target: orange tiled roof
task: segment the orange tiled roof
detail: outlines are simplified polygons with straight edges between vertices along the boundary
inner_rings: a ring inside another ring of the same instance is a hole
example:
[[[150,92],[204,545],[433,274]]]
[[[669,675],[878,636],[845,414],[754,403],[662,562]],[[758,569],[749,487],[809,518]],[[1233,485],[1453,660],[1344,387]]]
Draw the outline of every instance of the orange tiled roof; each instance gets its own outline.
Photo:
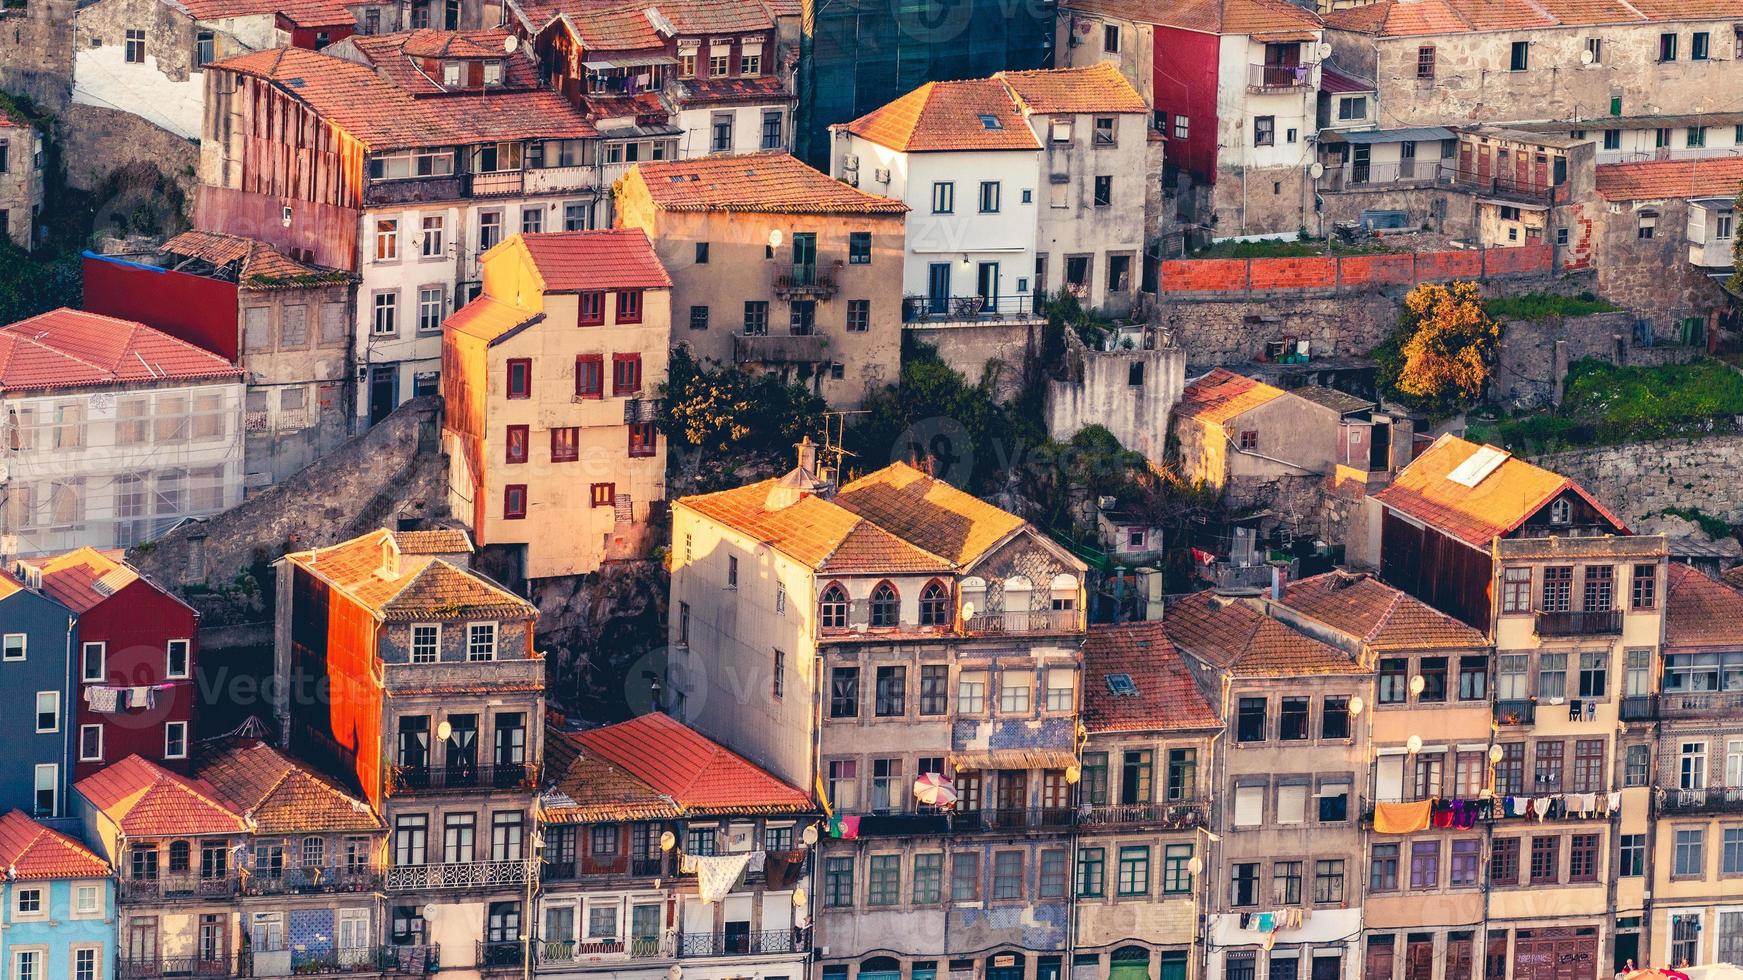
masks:
[[[481,294],[443,321],[445,329],[490,341],[494,341],[517,328],[541,322],[545,316],[542,312],[533,313],[486,295]]]
[[[140,579],[137,571],[110,555],[90,547],[85,547],[57,556],[27,559],[20,563],[40,571],[43,592],[76,612],[87,612],[123,588]]]
[[[650,4],[634,2],[614,5],[593,5],[582,2],[558,2],[561,16],[587,52],[617,52],[662,50],[666,47],[667,39],[645,13]]]
[[[1668,592],[1665,607],[1665,649],[1679,648],[1724,647],[1732,650],[1743,648],[1743,594],[1687,565],[1671,562],[1668,574]]]
[[[1368,575],[1335,571],[1289,583],[1283,604],[1314,619],[1361,640],[1374,650],[1460,648],[1485,647],[1487,638],[1481,632]]]
[[[1090,628],[1083,649],[1083,724],[1089,733],[1213,729],[1221,726],[1215,710],[1207,700],[1159,620]],[[1136,690],[1136,694],[1116,694],[1109,684],[1109,675],[1128,674]]]
[[[501,90],[532,90],[539,86],[537,67],[524,48],[515,53],[506,52],[504,43],[509,33],[500,27],[480,30],[452,31],[421,29],[376,35],[353,35],[346,42],[387,81],[415,96],[440,96],[449,93],[439,81],[440,71],[433,77],[424,70],[422,59],[441,60],[498,61],[502,66]],[[455,90],[455,94],[477,95],[477,88]]]
[[[1482,31],[1509,31],[1565,27],[1731,18],[1743,16],[1743,0],[1380,0],[1374,3],[1326,13],[1324,19],[1326,27],[1393,38]]]
[[[1447,434],[1397,474],[1392,483],[1374,495],[1382,504],[1485,551],[1495,538],[1514,530],[1556,496],[1568,488],[1577,493],[1620,529],[1626,526],[1575,482],[1510,455],[1473,488],[1449,479],[1449,475],[1483,447]]]
[[[248,829],[243,817],[224,802],[210,784],[180,776],[133,754],[76,783],[75,789],[96,808],[113,820],[125,837],[193,836],[241,833]]]
[[[1690,199],[1714,197],[1734,198],[1743,184],[1743,157],[1719,157],[1705,159],[1671,160],[1600,165],[1596,167],[1596,189],[1600,197],[1610,200],[1623,201],[1669,199]]]
[[[1257,380],[1239,375],[1221,367],[1187,385],[1175,410],[1177,415],[1213,425],[1219,425],[1284,395],[1283,390]]]
[[[62,307],[0,328],[0,391],[84,387],[103,387],[145,383],[240,380],[241,372],[223,358],[142,323]]]
[[[1270,677],[1364,673],[1366,668],[1345,652],[1306,635],[1265,614],[1247,600],[1200,591],[1170,604],[1163,621],[1167,635],[1181,650],[1216,668],[1235,676]]]
[[[326,548],[290,554],[284,557],[327,582],[384,621],[479,618],[484,619],[530,619],[537,616],[535,606],[475,572],[460,569],[441,558],[412,553],[398,547],[397,533],[383,529]],[[398,549],[397,574],[388,574],[386,561],[391,549]]]
[[[853,512],[819,496],[809,495],[775,511],[768,509],[770,495],[780,481],[771,479],[734,489],[684,498],[682,502],[698,512],[756,538],[790,557],[817,570],[846,574],[871,571],[924,573],[950,571],[950,562],[941,556],[928,553],[882,529],[868,524]]]
[[[460,528],[433,528],[424,530],[398,531],[392,532],[402,554],[415,555],[458,554],[471,554],[474,550],[472,541],[467,531]]]
[[[1150,4],[1133,0],[1073,0],[1071,8],[1141,23],[1162,25],[1192,31],[1216,34],[1255,34],[1319,29],[1320,21],[1314,14],[1285,0],[1159,0]]]
[[[549,784],[540,798],[540,820],[550,823],[566,824],[629,820],[649,820],[672,819],[682,816],[682,811],[673,800],[623,768],[594,753],[586,752],[574,733],[550,731],[544,743],[544,761]]]
[[[1027,523],[1022,518],[1000,509],[900,461],[847,484],[836,494],[834,502],[928,553],[942,556],[961,567],[970,564]]]
[[[708,104],[722,105],[746,103],[762,103],[791,100],[795,98],[780,78],[770,75],[753,77],[731,77],[715,79],[684,80],[682,84],[688,92],[678,100],[685,106]]]
[[[260,741],[230,743],[200,758],[198,776],[217,791],[220,797],[254,821],[256,833],[266,834],[371,831],[384,826],[367,803],[344,792],[320,776]]]
[[[798,214],[904,214],[909,208],[899,200],[869,194],[832,179],[783,152],[736,155],[713,155],[689,160],[639,163],[635,167],[656,207],[667,211],[711,211]]]
[[[649,5],[668,20],[680,35],[743,33],[753,33],[773,30],[775,25],[771,14],[761,3],[749,0],[725,3],[714,0],[651,0]]]
[[[215,266],[237,265],[237,281],[254,288],[281,288],[323,283],[342,284],[354,278],[346,272],[303,264],[292,259],[269,244],[255,239],[205,231],[191,230],[176,236],[161,246],[160,252],[200,259]]]
[[[1041,147],[1010,91],[997,78],[929,83],[838,128],[864,139],[901,152],[1035,150]]]
[[[636,227],[605,230],[525,234],[516,236],[527,251],[548,292],[559,293],[612,289],[670,289],[672,281],[652,248],[645,231]]]
[[[418,98],[365,65],[300,48],[288,47],[265,50],[224,60],[208,67],[268,80],[288,96],[309,105],[318,115],[372,150],[377,150],[539,138],[585,138],[599,135],[589,120],[554,91],[468,92],[462,97]]]
[[[294,24],[301,27],[356,27],[357,20],[340,0],[179,0],[196,20],[205,21],[282,13]]]
[[[1015,94],[1021,105],[1036,113],[1144,113],[1149,110],[1142,97],[1112,62],[1098,62],[1092,66],[1028,71],[1004,71],[995,75]]]
[[[108,863],[75,839],[41,825],[19,810],[13,809],[0,816],[0,868],[4,869],[7,878],[17,880],[37,880],[71,878],[105,878],[112,872]]]
[[[686,813],[749,811],[758,812],[805,812],[814,806],[808,793],[783,781],[665,714],[654,713],[573,735],[586,751],[608,760],[670,799]]]

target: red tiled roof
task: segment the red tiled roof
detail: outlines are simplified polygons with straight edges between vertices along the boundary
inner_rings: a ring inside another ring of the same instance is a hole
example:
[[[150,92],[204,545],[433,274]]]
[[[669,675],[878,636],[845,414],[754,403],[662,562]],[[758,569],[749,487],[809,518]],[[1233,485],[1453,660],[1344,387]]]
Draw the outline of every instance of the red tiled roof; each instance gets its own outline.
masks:
[[[1667,651],[1677,648],[1724,647],[1732,650],[1743,648],[1743,594],[1687,565],[1671,562],[1668,574],[1668,593],[1665,606],[1665,647]]]
[[[772,16],[764,6],[755,0],[735,0],[731,2],[716,0],[649,0],[648,5],[670,21],[680,35],[717,34],[742,34],[772,31],[775,25]]]
[[[809,794],[780,780],[736,754],[664,714],[655,713],[573,735],[585,749],[618,766],[677,803],[686,812],[724,812],[737,810],[803,812],[813,807]]]
[[[1292,582],[1287,587],[1284,604],[1318,621],[1361,640],[1374,650],[1460,648],[1485,647],[1487,638],[1481,632],[1368,575],[1335,571]]]
[[[579,3],[562,3],[561,16],[587,52],[621,52],[664,50],[667,46],[667,39],[647,16],[648,3],[632,3],[602,6]]]
[[[534,619],[537,615],[536,607],[479,574],[458,568],[442,558],[412,552],[399,546],[396,532],[381,529],[329,547],[286,555],[285,559],[301,566],[386,621],[477,619]],[[387,574],[387,555],[397,549],[397,572]]]
[[[1285,0],[1157,0],[1153,2],[1136,2],[1132,0],[1073,0],[1071,8],[1146,24],[1155,24],[1204,33],[1233,35],[1318,29],[1320,21],[1313,13]]]
[[[1203,591],[1183,598],[1167,607],[1164,624],[1168,636],[1184,652],[1232,675],[1274,677],[1362,673],[1366,669],[1347,653],[1308,636],[1260,611],[1248,600]]]
[[[1379,0],[1375,2],[1324,14],[1326,27],[1393,38],[1479,31],[1509,31],[1614,24],[1725,19],[1743,16],[1743,0]]]
[[[1384,505],[1484,551],[1494,539],[1515,529],[1565,489],[1577,493],[1620,529],[1624,523],[1570,479],[1510,456],[1473,487],[1452,480],[1448,476],[1484,447],[1447,434],[1398,473],[1391,484],[1373,495]]]
[[[287,834],[332,832],[359,832],[380,829],[383,824],[365,802],[344,792],[324,778],[260,741],[232,743],[201,757],[197,775],[218,792],[220,798],[255,822],[255,831],[261,834]]]
[[[104,387],[168,381],[241,380],[241,371],[220,357],[145,324],[62,307],[0,328],[0,390],[34,390],[75,387]]]
[[[19,810],[13,809],[0,816],[0,868],[10,880],[37,880],[71,878],[107,878],[112,870],[105,861],[78,841],[41,825]]]
[[[1027,71],[1005,71],[993,76],[1005,83],[1024,107],[1035,113],[1143,113],[1149,111],[1142,97],[1112,62],[1098,62],[1091,66]]]
[[[560,293],[607,289],[652,289],[671,288],[672,282],[655,253],[644,231],[637,227],[605,230],[524,234],[516,236],[527,251],[548,292]]]
[[[1600,197],[1610,200],[1623,201],[1669,199],[1690,199],[1714,197],[1734,198],[1743,184],[1743,157],[1719,157],[1703,159],[1673,160],[1598,165],[1596,169],[1596,189]]]
[[[631,173],[639,173],[656,208],[671,211],[708,211],[798,214],[905,214],[909,208],[900,200],[871,195],[834,180],[783,152],[737,155],[715,155],[680,161],[638,163]]]
[[[684,106],[711,104],[721,105],[747,103],[764,103],[790,100],[795,98],[780,78],[768,75],[753,77],[733,77],[714,79],[684,80],[682,84],[689,92],[677,101]]]
[[[216,266],[228,266],[235,262],[238,281],[255,289],[290,288],[326,283],[339,284],[349,282],[353,277],[346,272],[303,264],[294,260],[267,243],[254,239],[206,231],[190,230],[174,237],[159,248],[162,253],[197,258]]]
[[[40,571],[43,592],[78,613],[87,612],[121,589],[141,578],[134,569],[110,555],[90,547],[85,547],[57,556],[27,559],[22,563]]]
[[[1175,410],[1177,415],[1213,425],[1219,425],[1284,395],[1283,390],[1257,380],[1240,375],[1222,368],[1217,369],[1187,385]]]
[[[1161,621],[1148,621],[1090,628],[1083,647],[1083,724],[1090,733],[1125,731],[1159,731],[1212,729],[1220,726],[1217,715],[1169,638]],[[1107,679],[1114,674],[1127,674],[1136,690],[1136,694],[1116,694]]]
[[[557,92],[546,90],[495,92],[472,91],[450,97],[418,98],[365,65],[300,48],[290,47],[271,49],[227,59],[208,67],[271,81],[287,95],[307,104],[320,116],[372,150],[541,138],[585,138],[599,135],[591,122]]]
[[[179,0],[196,20],[205,21],[282,13],[294,24],[301,27],[356,27],[357,20],[340,0]]]
[[[117,824],[122,834],[131,837],[193,836],[240,833],[248,829],[242,815],[225,804],[211,785],[172,773],[136,755],[131,755],[78,782],[74,787],[83,797]]]
[[[1325,66],[1321,72],[1321,91],[1333,94],[1356,92],[1370,92],[1375,90],[1375,82],[1342,73]]]
[[[496,60],[503,66],[501,90],[532,90],[539,87],[538,69],[524,48],[515,53],[506,52],[504,42],[510,32],[497,28],[466,31],[441,31],[425,29],[377,35],[354,35],[346,41],[390,83],[416,96],[439,96],[449,93],[439,81],[440,71],[435,78],[426,73],[417,59]],[[456,95],[477,95],[478,88],[455,90]]]
[[[545,314],[530,312],[485,294],[481,294],[444,320],[444,329],[489,341],[493,341],[512,330],[542,321]]]
[[[838,127],[868,141],[902,152],[1035,150],[1041,147],[1009,89],[999,81],[992,78],[926,83],[906,95]]]

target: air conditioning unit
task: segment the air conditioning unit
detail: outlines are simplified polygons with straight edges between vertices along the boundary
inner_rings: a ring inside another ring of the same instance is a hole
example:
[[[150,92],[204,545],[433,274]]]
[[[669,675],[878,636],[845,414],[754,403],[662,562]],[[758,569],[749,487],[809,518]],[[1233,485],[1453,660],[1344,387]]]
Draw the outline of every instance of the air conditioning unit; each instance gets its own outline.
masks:
[[[849,154],[844,157],[843,164],[845,170],[851,172],[857,171],[859,164],[858,156],[854,154]]]
[[[878,182],[888,184],[891,179],[891,171],[887,168],[879,168],[874,171],[874,179]]]

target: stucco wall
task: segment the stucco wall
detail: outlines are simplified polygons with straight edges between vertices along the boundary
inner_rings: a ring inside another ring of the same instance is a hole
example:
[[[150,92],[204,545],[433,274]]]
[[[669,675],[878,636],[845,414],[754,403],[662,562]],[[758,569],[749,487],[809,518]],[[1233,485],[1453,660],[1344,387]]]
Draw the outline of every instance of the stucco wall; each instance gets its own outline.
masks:
[[[1049,382],[1047,396],[1048,430],[1053,439],[1063,441],[1090,425],[1106,426],[1125,448],[1137,451],[1159,466],[1165,464],[1171,408],[1179,401],[1184,386],[1186,353],[1176,346],[1159,349],[1104,352],[1092,351],[1075,344],[1070,353],[1072,380]]]
[[[184,139],[196,139],[200,136],[204,83],[201,74],[193,70],[196,26],[193,17],[161,0],[101,0],[79,11],[75,27],[73,103],[127,111]],[[126,37],[129,30],[143,30],[145,37],[143,62],[126,61]]]
[[[1686,235],[1689,207],[1684,199],[1605,202],[1596,214],[1598,244],[1596,262],[1600,294],[1622,305],[1646,311],[1657,320],[1670,320],[1686,316],[1704,316],[1725,304],[1725,296],[1718,284],[1688,262],[1689,247]],[[1657,213],[1656,224],[1651,239],[1639,238],[1640,216],[1645,210]]]

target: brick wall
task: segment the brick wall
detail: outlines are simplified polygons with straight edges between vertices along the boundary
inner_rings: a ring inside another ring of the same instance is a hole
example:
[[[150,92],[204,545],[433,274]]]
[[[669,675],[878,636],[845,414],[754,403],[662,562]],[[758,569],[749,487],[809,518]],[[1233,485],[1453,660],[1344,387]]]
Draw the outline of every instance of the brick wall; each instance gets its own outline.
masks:
[[[1519,247],[1357,256],[1327,256],[1249,259],[1171,259],[1160,263],[1160,291],[1166,295],[1193,294],[1212,296],[1219,294],[1292,291],[1311,291],[1327,295],[1339,295],[1383,285],[1413,285],[1419,282],[1549,275],[1553,270],[1553,248],[1548,245],[1528,245]]]

